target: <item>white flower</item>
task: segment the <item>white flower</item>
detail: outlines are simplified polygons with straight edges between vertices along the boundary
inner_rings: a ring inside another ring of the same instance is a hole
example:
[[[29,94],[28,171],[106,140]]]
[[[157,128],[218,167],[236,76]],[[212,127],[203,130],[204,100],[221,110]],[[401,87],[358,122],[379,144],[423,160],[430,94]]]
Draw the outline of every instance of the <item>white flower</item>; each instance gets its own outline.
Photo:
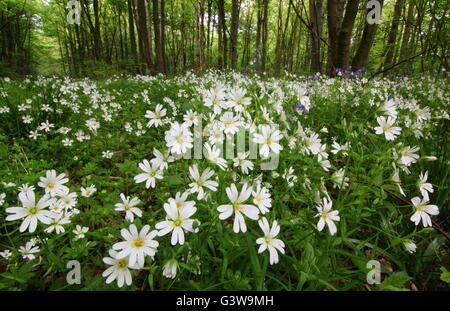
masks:
[[[0,196],[0,206],[1,206],[3,205],[5,201],[6,195],[5,193],[1,193]]]
[[[183,119],[188,126],[194,125],[197,126],[198,124],[198,118],[195,112],[191,109],[187,111],[183,118]]]
[[[1,252],[0,251],[0,256],[5,259],[9,260],[12,255],[11,251],[9,250],[5,250]]]
[[[65,230],[63,226],[62,225],[70,223],[70,219],[65,215],[62,214],[52,213],[52,220],[49,226],[44,231],[48,233],[52,233],[55,229],[57,235],[58,234],[65,232]]]
[[[420,149],[419,147],[415,147],[411,148],[412,147],[408,146],[401,151],[401,156],[398,163],[407,166],[411,165],[411,164],[416,162],[419,157],[420,156],[414,153]]]
[[[399,169],[393,163],[394,167],[394,173],[391,178],[394,183],[396,184],[399,189],[400,193],[404,196],[406,196],[401,186],[401,180],[399,174]]]
[[[28,137],[33,139],[35,140],[40,136],[42,135],[37,132],[39,131],[30,131],[30,135]]]
[[[184,230],[190,232],[195,232],[193,226],[194,220],[189,218],[197,211],[196,207],[191,204],[183,205],[179,207],[175,200],[171,201],[169,199],[169,203],[164,203],[164,209],[167,213],[166,220],[158,223],[154,227],[159,230],[158,232],[158,236],[163,236],[172,231],[171,244],[174,245],[178,244],[183,245],[185,241]]]
[[[410,220],[415,223],[416,227],[419,224],[421,219],[424,227],[432,227],[432,223],[431,219],[429,215],[437,215],[439,214],[439,210],[437,206],[435,205],[428,205],[429,199],[427,198],[423,198],[422,201],[419,197],[415,197],[411,200],[416,210],[415,213],[411,216]]]
[[[64,208],[69,209],[74,208],[77,203],[77,194],[75,193],[69,193],[69,189],[66,189],[68,190],[60,194],[60,200],[61,204]]]
[[[97,190],[95,185],[90,185],[89,187],[85,188],[81,187],[80,189],[82,193],[82,196],[85,197],[91,197]]]
[[[350,143],[348,142],[343,145],[339,145],[336,141],[333,141],[332,148],[333,146],[333,150],[330,151],[334,154],[338,154],[336,153],[342,152],[342,155],[347,156],[348,156],[348,151],[350,147]]]
[[[127,197],[122,193],[121,192],[120,196],[123,202],[124,203],[119,203],[115,204],[116,208],[114,209],[117,211],[125,211],[126,213],[126,219],[131,222],[135,221],[134,220],[134,214],[138,217],[142,217],[142,211],[138,208],[134,206],[138,205],[141,201],[137,198],[136,197],[129,199],[131,198]]]
[[[18,188],[20,192],[25,193],[32,191],[36,190],[34,186],[30,186],[27,184],[22,184],[22,186]]]
[[[428,198],[429,197],[429,193],[433,193],[434,191],[433,187],[431,183],[427,183],[428,173],[428,171],[426,171],[425,174],[421,173],[419,179],[420,179],[418,184],[419,190],[424,198]]]
[[[298,178],[294,173],[295,171],[293,167],[292,166],[288,169],[286,168],[282,176],[287,182],[289,187],[293,187],[296,182],[297,182]]]
[[[227,104],[224,100],[224,94],[220,86],[213,89],[207,91],[203,101],[204,101],[204,105],[207,107],[212,107],[213,110],[215,114],[220,114],[222,109],[223,108],[227,108]]]
[[[310,100],[308,96],[307,95],[307,91],[302,87],[301,87],[297,89],[297,97],[299,102],[300,100],[300,104],[306,108],[308,111],[310,108]]]
[[[63,173],[57,176],[55,170],[51,170],[46,172],[46,177],[40,177],[40,181],[37,185],[45,189],[45,193],[48,194],[52,197],[64,193],[69,190],[69,188],[63,185],[69,181],[69,179],[65,177],[65,173]]]
[[[85,237],[85,233],[87,233],[89,229],[88,227],[81,227],[80,225],[76,225],[76,229],[72,231],[76,236],[77,239],[81,239]]]
[[[22,254],[23,258],[23,259],[27,259],[31,260],[35,259],[35,255],[34,254],[40,251],[39,247],[34,245],[32,242],[27,242],[24,248],[22,245],[19,249],[19,252]]]
[[[197,200],[202,200],[205,195],[203,187],[205,187],[213,191],[217,191],[218,183],[209,179],[214,175],[215,171],[210,169],[211,168],[206,168],[200,176],[198,168],[196,164],[189,167],[190,176],[193,182],[189,184],[191,194],[192,193],[198,193]]]
[[[127,229],[121,229],[121,235],[125,241],[119,242],[113,245],[113,250],[121,250],[116,257],[117,259],[121,259],[125,258],[129,255],[129,261],[128,266],[133,268],[136,264],[140,268],[144,266],[145,256],[149,256],[153,258],[156,253],[159,243],[153,239],[157,235],[158,231],[154,230],[149,233],[150,227],[149,225],[145,225],[138,233],[136,226],[133,224],[131,224],[128,231]]]
[[[66,138],[62,140],[63,145],[66,146],[72,146],[73,142],[74,141],[68,138]]]
[[[256,240],[256,243],[260,245],[258,253],[261,253],[267,249],[270,255],[270,259],[269,261],[271,265],[278,263],[279,259],[277,250],[282,253],[285,253],[284,249],[285,245],[283,241],[275,238],[280,231],[280,227],[277,222],[278,221],[273,221],[271,229],[266,217],[263,217],[258,223],[260,227],[264,234],[264,237],[261,237]]]
[[[228,108],[233,108],[237,112],[242,112],[246,109],[244,108],[250,104],[251,104],[251,98],[247,97],[245,97],[246,91],[245,89],[240,88],[236,88],[229,94],[231,98],[227,103]]]
[[[95,133],[96,133],[97,129],[100,127],[100,123],[96,120],[93,118],[90,119],[85,122],[86,125],[89,129],[90,130]]]
[[[337,232],[336,224],[335,226],[334,221],[340,221],[340,217],[338,216],[339,212],[340,211],[331,211],[332,205],[332,200],[328,201],[328,200],[325,196],[323,199],[323,203],[321,202],[317,207],[317,209],[319,213],[314,216],[316,217],[320,217],[319,221],[317,224],[317,230],[322,231],[326,223],[328,227],[332,236],[333,235]]]
[[[45,209],[47,207],[51,205],[54,199],[50,199],[48,195],[44,195],[36,205],[35,199],[35,195],[33,191],[31,191],[27,193],[19,193],[19,199],[24,207],[11,207],[6,209],[6,212],[13,214],[6,217],[6,221],[11,221],[23,218],[25,218],[20,226],[19,231],[24,232],[28,228],[30,232],[34,232],[36,229],[38,221],[48,225],[51,221],[51,212]]]
[[[146,186],[147,190],[150,186],[155,189],[155,185],[156,179],[162,179],[163,177],[162,172],[156,164],[154,162],[151,166],[148,160],[144,159],[143,162],[139,163],[139,167],[142,171],[146,172],[138,175],[134,177],[136,183],[146,182]]]
[[[411,253],[411,254],[416,252],[417,245],[412,241],[408,240],[409,241],[404,242],[404,246],[406,250],[410,253]]]
[[[397,118],[397,110],[396,112],[397,107],[397,103],[391,98],[385,102],[378,110],[384,113],[384,114],[393,118]]]
[[[226,160],[221,157],[220,158],[221,152],[216,146],[212,146],[212,148],[209,143],[205,143],[204,148],[205,146],[206,152],[206,158],[213,163],[217,165],[223,170],[227,167],[227,163]]]
[[[159,150],[154,148],[153,151],[153,153],[155,156],[156,157],[149,161],[151,162],[151,163],[156,165],[156,167],[160,170],[168,169],[168,163],[171,163],[175,161],[175,160],[170,154],[170,152],[166,152],[165,154],[162,154]]]
[[[195,201],[186,201],[188,196],[190,194],[188,191],[183,193],[178,192],[176,193],[175,198],[168,198],[169,204],[173,204],[179,209],[188,207],[186,208],[189,208],[195,206]]]
[[[11,182],[5,183],[7,182],[2,182],[3,186],[6,188],[11,188],[16,186],[16,184]]]
[[[261,214],[265,214],[265,213],[269,212],[269,208],[272,206],[271,203],[272,199],[268,189],[259,185],[258,183],[257,190],[252,192],[253,199],[253,203],[257,205],[261,212]]]
[[[185,124],[180,124],[175,122],[171,124],[170,130],[166,131],[165,134],[166,145],[170,148],[173,154],[184,154],[189,149],[193,148],[192,141],[193,143],[192,133],[189,127]]]
[[[267,158],[269,155],[270,151],[275,152],[273,153],[277,154],[284,148],[278,143],[282,136],[279,130],[272,131],[271,126],[267,125],[263,125],[261,128],[261,133],[255,133],[253,139],[254,142],[262,145],[260,151],[261,156]]]
[[[209,127],[207,132],[208,134],[208,141],[211,145],[220,144],[222,143],[225,137],[225,136],[219,125],[215,124],[215,125]]]
[[[249,204],[243,204],[250,196],[252,192],[252,188],[245,184],[243,186],[240,195],[237,189],[235,184],[231,184],[231,187],[227,187],[226,190],[227,195],[232,204],[225,205],[221,205],[216,209],[220,212],[219,219],[223,220],[228,218],[234,213],[235,215],[233,227],[234,232],[237,233],[241,231],[246,233],[247,229],[245,220],[242,214],[246,215],[248,217],[253,220],[257,220],[259,213],[259,209],[253,205]]]
[[[46,122],[42,122],[40,126],[39,128],[38,126],[38,130],[44,130],[45,132],[49,132],[52,127],[53,129],[54,125],[54,124],[49,123],[48,120]]]
[[[63,212],[63,206],[61,200],[57,200],[55,199],[49,207],[49,209],[52,213],[57,214],[59,214]]]
[[[240,123],[239,118],[239,116],[233,116],[233,113],[228,111],[229,112],[226,112],[221,116],[219,126],[220,124],[220,130],[224,131],[225,134],[229,134],[233,135],[238,132]]]
[[[334,188],[338,187],[340,190],[342,185],[342,188],[346,188],[348,185],[347,181],[349,181],[349,178],[345,177],[344,176],[344,169],[342,168],[335,172],[334,172],[331,178],[334,184],[333,186]]]
[[[161,104],[157,104],[156,107],[155,111],[151,111],[147,110],[145,115],[145,119],[146,118],[150,119],[146,126],[149,128],[152,126],[158,127],[158,126],[162,125],[162,120],[161,120],[166,114],[167,109],[163,109],[163,107]]]
[[[102,152],[102,157],[107,159],[111,159],[114,154],[112,154],[114,153],[108,150]]]
[[[322,147],[321,140],[318,135],[317,133],[312,133],[311,136],[306,138],[306,150],[307,154],[313,153],[311,154],[318,154],[321,150]]]
[[[102,276],[107,278],[105,282],[108,284],[112,282],[117,279],[117,283],[118,287],[122,287],[126,283],[129,287],[132,283],[132,278],[130,273],[129,268],[135,269],[138,267],[129,267],[129,257],[127,256],[121,259],[117,259],[117,252],[113,250],[109,250],[110,257],[103,258],[103,263],[111,266],[103,272]]]
[[[177,273],[178,263],[175,259],[170,259],[172,260],[167,261],[165,265],[163,267],[163,276],[165,276],[167,278],[173,279],[175,278]]]
[[[396,136],[400,134],[402,128],[393,126],[393,125],[396,120],[397,119],[390,117],[392,116],[388,116],[387,121],[384,116],[381,116],[376,119],[379,125],[379,126],[374,128],[377,134],[379,135],[384,133],[386,139],[389,140],[393,140],[397,137]]]
[[[247,175],[249,172],[249,171],[253,170],[254,165],[253,164],[251,161],[246,159],[249,155],[249,152],[240,152],[239,154],[238,152],[237,158],[235,158],[233,159],[234,163],[234,167],[240,167],[241,170],[243,174]]]

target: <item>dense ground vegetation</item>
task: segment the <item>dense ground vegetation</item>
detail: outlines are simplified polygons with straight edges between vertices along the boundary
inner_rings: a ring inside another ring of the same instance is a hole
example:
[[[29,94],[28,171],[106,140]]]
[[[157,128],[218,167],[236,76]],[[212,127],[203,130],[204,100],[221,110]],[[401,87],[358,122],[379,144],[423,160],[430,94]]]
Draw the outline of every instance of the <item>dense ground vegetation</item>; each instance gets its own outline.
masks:
[[[115,76],[101,80],[33,76],[22,80],[0,79],[0,289],[60,290],[64,289],[219,290],[425,290],[448,289],[448,258],[449,82],[445,75],[406,76],[393,79],[369,79],[341,73],[335,79],[319,75],[307,78],[289,74],[282,78],[264,78],[233,73],[208,72],[200,77],[189,73],[172,78],[160,76]],[[256,144],[257,156],[253,157],[244,151],[227,156],[218,148],[223,140],[240,130],[245,129],[245,142]],[[381,284],[367,284],[367,262],[375,259],[381,266]],[[81,284],[67,284],[67,262],[78,260],[81,268]],[[205,148],[201,158],[179,156],[191,152],[197,140]],[[267,154],[280,161],[269,171],[261,168]],[[137,237],[134,225],[142,235]]]

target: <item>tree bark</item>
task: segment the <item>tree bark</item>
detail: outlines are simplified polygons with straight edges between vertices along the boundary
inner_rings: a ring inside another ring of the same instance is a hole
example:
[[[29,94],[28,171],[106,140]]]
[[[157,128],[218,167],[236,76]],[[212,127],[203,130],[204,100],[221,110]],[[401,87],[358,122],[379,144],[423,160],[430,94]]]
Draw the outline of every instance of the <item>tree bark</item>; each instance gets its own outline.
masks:
[[[362,38],[360,42],[352,63],[352,70],[355,71],[367,67],[370,51],[372,47],[378,27],[378,24],[375,23],[373,24],[366,23],[363,32]],[[384,0],[380,0],[381,11],[384,3]]]
[[[395,45],[397,38],[397,31],[399,26],[401,15],[403,9],[404,3],[405,0],[397,0],[395,6],[394,10],[394,14],[389,34],[388,39],[386,50],[387,50],[385,59],[384,64],[384,68],[387,68],[391,66],[393,62],[394,53],[395,49]]]
[[[310,20],[311,24],[310,26],[312,30],[310,33],[311,37],[311,64],[310,69],[312,73],[321,72],[321,56],[320,52],[321,48],[321,39],[320,41],[321,33],[321,18],[322,4],[322,0],[310,0]]]
[[[231,68],[234,70],[238,69],[237,68],[237,61],[238,53],[237,55],[238,41],[239,20],[240,6],[240,1],[238,0],[232,0],[232,12],[231,41]]]
[[[159,11],[159,5],[158,0],[152,0],[153,8],[152,7],[153,13],[154,32],[155,38],[154,36],[155,45],[154,43],[155,49],[156,61],[155,66],[156,70],[161,73],[164,72],[164,61],[162,49],[161,32],[160,24]]]
[[[343,21],[340,29],[338,43],[337,60],[336,67],[346,70],[349,69],[350,61],[350,55],[349,55],[351,39],[353,28],[358,10],[360,0],[348,0]]]

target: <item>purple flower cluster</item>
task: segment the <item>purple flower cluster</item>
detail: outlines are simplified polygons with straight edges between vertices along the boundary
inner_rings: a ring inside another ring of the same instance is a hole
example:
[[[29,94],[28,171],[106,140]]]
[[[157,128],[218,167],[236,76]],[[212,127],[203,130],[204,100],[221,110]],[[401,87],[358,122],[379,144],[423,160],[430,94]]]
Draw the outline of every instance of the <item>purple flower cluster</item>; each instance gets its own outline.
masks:
[[[304,115],[310,111],[299,102],[301,101],[297,101],[296,104],[292,105],[292,109],[295,111],[297,111],[297,110],[303,115]],[[309,92],[307,95],[309,96]]]
[[[363,74],[366,70],[366,68],[360,68],[355,71],[353,71],[351,66],[348,66],[350,67],[346,70],[340,68],[336,68],[335,72],[340,76],[343,78],[347,78],[345,77],[352,79],[357,77]]]

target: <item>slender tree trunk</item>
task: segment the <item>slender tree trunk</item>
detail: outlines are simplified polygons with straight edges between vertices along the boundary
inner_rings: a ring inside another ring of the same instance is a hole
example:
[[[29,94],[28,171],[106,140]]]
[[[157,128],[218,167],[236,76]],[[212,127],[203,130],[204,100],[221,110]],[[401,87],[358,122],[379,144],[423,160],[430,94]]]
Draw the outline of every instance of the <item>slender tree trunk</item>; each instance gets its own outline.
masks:
[[[165,29],[166,31],[165,22],[165,0],[161,0],[160,7],[160,30],[161,44],[161,48],[163,64],[163,73],[167,73],[168,72],[167,61],[165,45],[166,41],[166,34]]]
[[[351,39],[353,28],[358,10],[360,0],[348,0],[344,17],[341,27],[339,35],[338,43],[337,62],[337,67],[345,70],[349,69],[350,61],[350,53],[349,55]]]
[[[378,24],[375,23],[373,24],[366,23],[363,32],[362,38],[360,42],[352,63],[352,70],[355,71],[367,67],[369,56],[369,54],[373,44],[378,27]],[[380,0],[381,10],[385,0]]]
[[[147,21],[146,4],[146,0],[137,0],[138,18],[138,26],[139,44],[140,56],[141,63],[144,63],[148,69],[151,67],[151,53],[149,48],[148,35]]]
[[[219,69],[223,69],[227,68],[228,63],[227,56],[228,52],[227,41],[227,30],[225,18],[225,5],[224,0],[217,0],[218,2],[218,11],[219,27],[221,36],[221,40],[222,44],[219,44],[219,54],[221,54],[221,56],[219,56]]]
[[[136,71],[137,67],[138,58],[137,55],[137,50],[135,32],[134,24],[133,11],[133,5],[132,0],[128,0],[128,22],[129,30],[130,42],[131,54],[134,65],[134,70],[132,71]]]
[[[340,31],[340,19],[341,13],[339,4],[339,0],[327,0],[327,18],[328,26],[329,46],[330,44],[329,51],[329,74],[334,77],[335,73],[338,63],[338,45],[339,41],[338,39]]]
[[[204,67],[204,27],[203,23],[204,17],[204,5],[203,0],[197,0],[196,9],[197,20],[196,21],[196,28],[197,42],[196,46],[197,48],[196,52],[197,68],[201,71],[203,71]]]
[[[262,38],[261,57],[261,68],[263,72],[266,70],[267,52],[268,31],[268,14],[269,0],[264,0],[263,3],[263,8],[262,29],[262,33],[261,40]]]
[[[97,60],[101,60],[102,56],[102,47],[100,23],[99,12],[99,5],[98,0],[94,0],[93,3],[94,10],[95,30],[95,44],[97,51]]]
[[[410,1],[408,8],[408,10],[406,22],[404,29],[401,47],[400,52],[400,60],[406,59],[408,57],[409,53],[408,48],[408,44],[410,39],[411,31],[413,26],[414,20],[414,1]]]
[[[388,39],[386,50],[387,50],[385,59],[384,63],[384,67],[385,69],[389,67],[393,64],[393,60],[395,48],[395,46],[397,38],[397,31],[399,26],[401,15],[403,9],[404,3],[405,0],[397,0],[395,6],[394,10],[394,14],[389,34]]]
[[[162,49],[161,32],[160,24],[159,11],[159,5],[158,0],[152,0],[153,8],[153,17],[154,29],[155,39],[154,37],[155,45],[155,49],[156,61],[155,66],[157,71],[161,73],[164,71],[164,61]]]
[[[310,0],[310,15],[311,27],[312,31],[310,31],[311,39],[311,66],[310,68],[311,72],[321,72],[321,56],[320,52],[321,48],[321,39],[320,41],[321,33],[321,18],[322,4],[322,0]]]
[[[282,0],[279,0],[278,7],[277,31],[277,36],[275,52],[275,59],[274,70],[276,75],[279,75],[280,70],[280,66],[282,55],[281,57],[282,49],[281,51],[282,43],[282,36],[283,32],[282,31],[283,25],[283,21]]]
[[[238,0],[232,0],[232,12],[231,41],[231,68],[234,70],[238,69],[237,68],[237,61],[238,53],[237,55],[238,41],[239,20],[240,6],[240,1]]]

